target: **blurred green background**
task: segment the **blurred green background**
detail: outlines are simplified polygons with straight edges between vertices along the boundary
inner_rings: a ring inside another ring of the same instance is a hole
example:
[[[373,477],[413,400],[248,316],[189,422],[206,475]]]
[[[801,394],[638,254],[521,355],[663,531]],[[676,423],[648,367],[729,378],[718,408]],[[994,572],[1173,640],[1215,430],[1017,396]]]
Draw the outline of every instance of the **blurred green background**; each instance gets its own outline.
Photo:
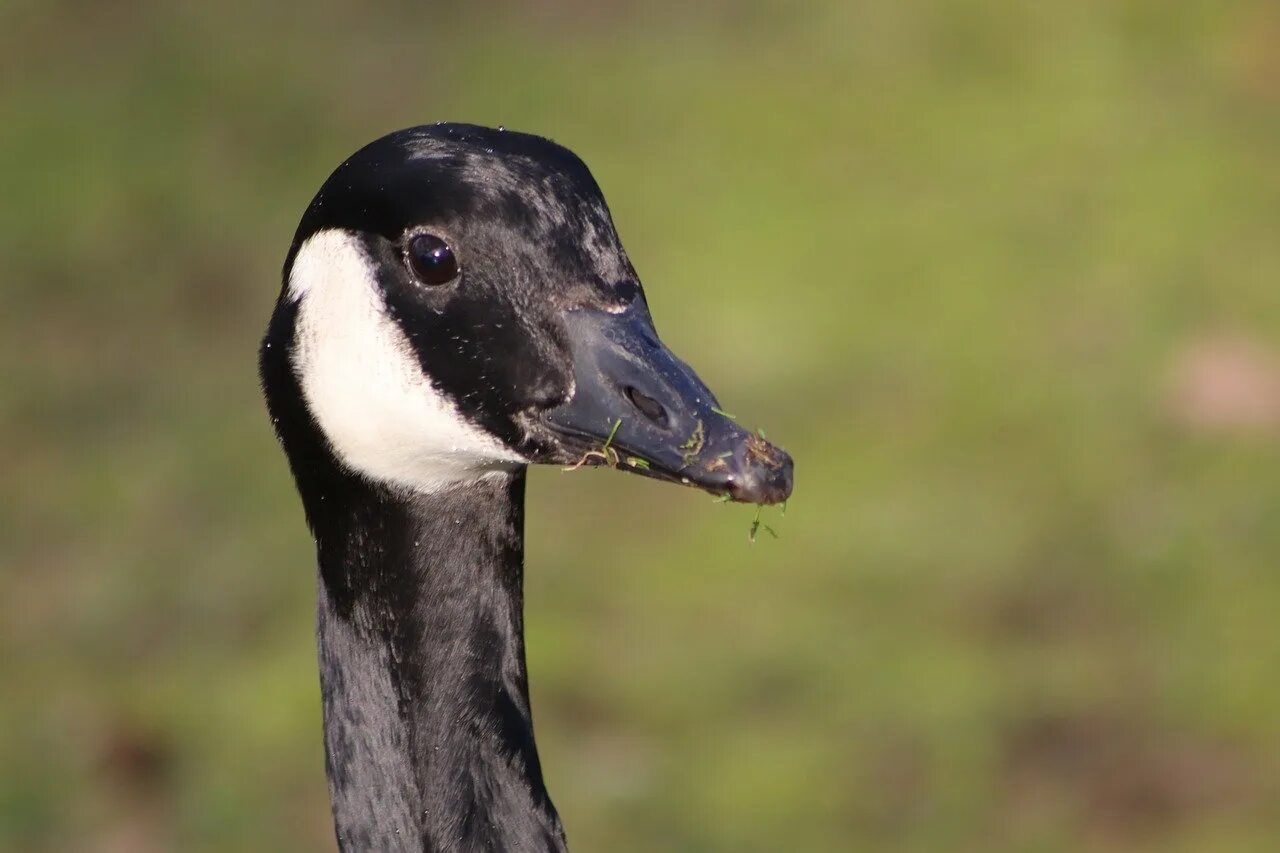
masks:
[[[0,848],[17,851],[315,850],[331,848],[313,644],[313,557],[298,501],[258,396],[254,356],[296,220],[328,172],[352,150],[388,130],[447,117],[551,135],[583,155],[603,187],[664,335],[739,416],[794,452],[800,475],[788,515],[765,514],[781,537],[747,544],[751,510],[714,505],[705,495],[604,472],[535,471],[530,481],[526,605],[533,700],[545,772],[575,850],[1274,851],[1280,831],[1280,8],[1273,0],[1036,2],[608,3],[562,0],[448,10],[416,4],[99,3],[4,0],[0,23]]]

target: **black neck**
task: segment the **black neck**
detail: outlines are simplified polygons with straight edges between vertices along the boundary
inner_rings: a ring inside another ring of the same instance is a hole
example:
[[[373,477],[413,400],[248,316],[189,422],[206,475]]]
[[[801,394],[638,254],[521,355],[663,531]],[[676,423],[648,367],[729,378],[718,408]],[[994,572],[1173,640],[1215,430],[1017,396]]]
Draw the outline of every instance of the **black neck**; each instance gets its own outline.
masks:
[[[325,726],[326,765],[339,844],[344,850],[541,851],[565,849],[561,824],[544,788],[533,738],[524,655],[522,609],[524,470],[494,474],[429,495],[409,495],[371,484],[343,469],[306,408],[290,356],[298,305],[281,295],[260,352],[261,377],[273,423],[286,452],[316,541],[319,561],[318,638]]]
[[[523,643],[522,598],[524,472],[493,474],[432,495],[401,495],[349,482],[325,495],[304,495],[317,538],[320,570],[318,628],[328,777],[340,847],[351,850],[380,849],[543,851],[564,849],[561,825],[544,787],[532,731]]]

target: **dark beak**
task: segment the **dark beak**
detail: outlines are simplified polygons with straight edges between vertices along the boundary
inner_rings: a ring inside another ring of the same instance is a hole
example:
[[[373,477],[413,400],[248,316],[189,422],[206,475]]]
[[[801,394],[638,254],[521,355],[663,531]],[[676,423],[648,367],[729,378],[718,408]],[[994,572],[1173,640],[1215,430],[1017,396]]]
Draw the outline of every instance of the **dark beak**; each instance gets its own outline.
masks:
[[[544,421],[563,439],[567,448],[587,464],[606,464],[660,479],[692,485],[733,500],[761,504],[785,502],[792,490],[793,464],[788,454],[740,426],[720,410],[717,400],[688,365],[679,360],[659,341],[642,301],[619,313],[584,308],[571,310],[564,318],[574,361],[575,388],[571,400],[545,412]]]

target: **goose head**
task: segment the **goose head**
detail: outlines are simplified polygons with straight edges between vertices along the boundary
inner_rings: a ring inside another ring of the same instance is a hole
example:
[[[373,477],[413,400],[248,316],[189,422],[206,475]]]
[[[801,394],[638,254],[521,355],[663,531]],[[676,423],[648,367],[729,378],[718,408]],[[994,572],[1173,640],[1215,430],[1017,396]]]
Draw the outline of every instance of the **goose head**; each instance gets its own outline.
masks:
[[[308,470],[329,461],[343,471],[390,487],[427,491],[530,463],[606,465],[760,504],[785,501],[793,485],[791,458],[724,415],[712,391],[658,338],[638,276],[624,251],[599,188],[584,163],[567,149],[541,137],[468,125],[440,124],[399,131],[373,142],[342,163],[324,184],[303,216],[285,264],[285,284],[262,350],[264,382],[273,418],[301,484]]]

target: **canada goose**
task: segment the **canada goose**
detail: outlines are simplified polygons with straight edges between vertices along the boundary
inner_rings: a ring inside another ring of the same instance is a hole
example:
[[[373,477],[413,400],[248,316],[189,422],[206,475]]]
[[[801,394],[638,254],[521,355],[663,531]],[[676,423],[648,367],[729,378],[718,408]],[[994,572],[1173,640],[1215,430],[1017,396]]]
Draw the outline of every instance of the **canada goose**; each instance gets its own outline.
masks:
[[[440,124],[394,132],[359,150],[334,171],[305,211],[285,261],[281,292],[259,353],[261,378],[269,411],[301,496],[318,555],[318,636],[327,773],[339,846],[345,850],[563,850],[562,826],[544,786],[532,730],[523,644],[522,593],[525,465],[603,464],[758,504],[779,503],[791,493],[792,463],[786,454],[731,421],[693,371],[663,346],[654,330],[643,293],[592,174],[572,152],[542,137],[468,125]]]

